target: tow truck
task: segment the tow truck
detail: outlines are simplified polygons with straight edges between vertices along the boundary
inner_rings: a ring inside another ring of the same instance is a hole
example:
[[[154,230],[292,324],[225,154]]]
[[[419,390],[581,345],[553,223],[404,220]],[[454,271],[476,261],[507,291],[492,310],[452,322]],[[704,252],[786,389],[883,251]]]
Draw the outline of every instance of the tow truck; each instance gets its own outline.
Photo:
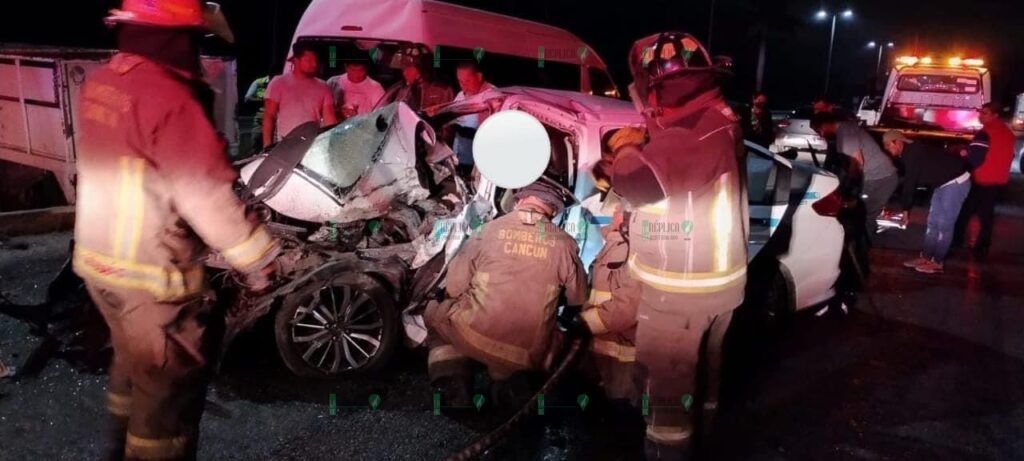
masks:
[[[948,148],[958,148],[969,141],[975,132],[981,128],[977,112],[983,105],[991,100],[991,75],[983,59],[954,56],[943,59],[927,56],[902,56],[897,58],[882,97],[876,124],[870,125],[873,131],[880,132],[892,129],[900,130],[910,138],[927,138],[941,142]]]

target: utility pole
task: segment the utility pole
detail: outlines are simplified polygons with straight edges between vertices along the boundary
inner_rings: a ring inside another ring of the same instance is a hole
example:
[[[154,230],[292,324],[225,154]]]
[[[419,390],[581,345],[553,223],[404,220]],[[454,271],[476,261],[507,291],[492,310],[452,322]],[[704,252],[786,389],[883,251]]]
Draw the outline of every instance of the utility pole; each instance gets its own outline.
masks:
[[[825,94],[828,94],[830,87],[830,76],[833,58],[834,45],[836,36],[837,22],[840,15],[845,19],[851,19],[854,14],[851,9],[847,9],[841,12],[830,13],[823,8],[817,12],[816,17],[819,21],[827,19],[831,16],[831,28],[829,44],[825,80]]]
[[[826,71],[824,94],[828,94],[830,87],[830,78],[833,55],[835,37],[837,21],[837,14],[832,14],[831,29]]]
[[[717,0],[711,0],[709,17],[708,34],[706,42],[706,47],[709,51],[713,53],[712,47],[713,31],[715,13],[716,3]]]
[[[895,44],[894,42],[887,42],[871,41],[866,45],[869,49],[877,47],[878,49],[878,53],[875,73],[874,76],[874,86],[873,91],[877,91],[881,80],[881,74],[880,76],[882,59],[885,49],[889,48],[890,49],[894,48]]]

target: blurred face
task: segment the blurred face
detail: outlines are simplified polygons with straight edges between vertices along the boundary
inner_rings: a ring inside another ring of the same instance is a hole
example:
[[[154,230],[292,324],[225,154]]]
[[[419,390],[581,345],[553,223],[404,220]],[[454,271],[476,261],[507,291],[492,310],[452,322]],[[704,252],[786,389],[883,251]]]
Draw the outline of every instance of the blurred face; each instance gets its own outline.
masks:
[[[312,77],[316,75],[318,68],[318,60],[316,54],[311,51],[307,51],[293,58],[293,64],[296,71],[306,76]]]
[[[459,68],[457,71],[457,79],[461,90],[468,94],[474,94],[480,91],[483,83],[483,74],[471,68]]]
[[[837,132],[838,124],[833,122],[834,123],[826,123],[822,125],[819,129],[819,135],[826,138],[830,138],[834,136]]]
[[[345,64],[345,69],[347,77],[351,81],[357,83],[361,82],[366,79],[367,75],[367,70],[365,65],[361,64],[351,63]]]
[[[421,74],[418,68],[414,66],[407,66],[402,69],[403,79],[407,84],[411,84],[415,82],[421,78]]]
[[[986,107],[979,110],[979,121],[983,124],[987,124],[995,121],[999,118],[997,113]]]
[[[904,142],[898,140],[894,140],[885,143],[884,148],[891,154],[896,157],[900,157],[904,147]]]
[[[813,109],[814,113],[827,113],[832,112],[833,108],[832,104],[826,101],[817,101],[813,103]]]
[[[767,97],[764,95],[758,95],[753,99],[753,104],[755,107],[762,108],[766,105],[767,101]]]

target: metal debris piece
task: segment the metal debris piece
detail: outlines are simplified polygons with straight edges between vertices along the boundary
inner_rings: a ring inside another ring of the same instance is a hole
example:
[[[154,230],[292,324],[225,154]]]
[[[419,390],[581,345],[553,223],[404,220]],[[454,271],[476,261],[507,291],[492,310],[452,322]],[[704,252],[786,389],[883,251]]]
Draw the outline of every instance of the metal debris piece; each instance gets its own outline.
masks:
[[[16,371],[15,367],[5,365],[1,359],[0,362],[0,379],[14,376]]]

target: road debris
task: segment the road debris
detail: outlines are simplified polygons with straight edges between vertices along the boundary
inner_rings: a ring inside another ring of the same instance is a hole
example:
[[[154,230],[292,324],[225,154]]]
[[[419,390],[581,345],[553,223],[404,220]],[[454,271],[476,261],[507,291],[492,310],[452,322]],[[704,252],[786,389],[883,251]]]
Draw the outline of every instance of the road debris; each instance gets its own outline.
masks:
[[[16,369],[12,366],[8,366],[3,363],[2,359],[0,359],[0,379],[11,377],[15,376]]]

